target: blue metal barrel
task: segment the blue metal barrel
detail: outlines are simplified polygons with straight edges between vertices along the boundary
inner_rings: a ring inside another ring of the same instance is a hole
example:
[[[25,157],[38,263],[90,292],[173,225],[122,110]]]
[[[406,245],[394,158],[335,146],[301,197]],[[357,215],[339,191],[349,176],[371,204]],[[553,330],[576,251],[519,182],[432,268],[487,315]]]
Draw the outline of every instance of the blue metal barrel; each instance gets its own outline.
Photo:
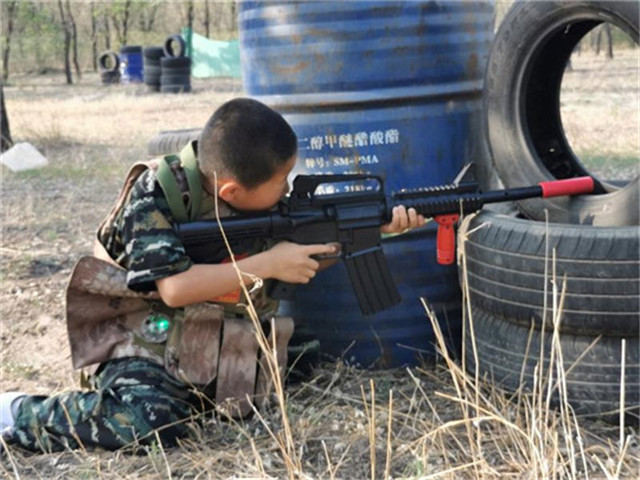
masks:
[[[143,83],[143,63],[142,46],[122,46],[120,52],[119,56],[120,62],[121,83],[125,84],[134,83]]]
[[[482,81],[493,32],[494,5],[492,1],[296,2],[241,2],[239,20],[243,81],[247,93],[281,112],[293,127],[299,139],[298,163],[294,173],[337,173],[370,172],[383,176],[387,191],[450,183],[464,163],[478,159],[483,151],[480,125]],[[284,308],[318,335],[323,352],[363,366],[389,367],[414,364],[422,357],[434,356],[434,333],[420,299],[424,298],[433,308],[451,348],[460,348],[461,304],[456,267],[436,264],[435,227],[383,240],[384,251],[404,301],[398,306],[369,317],[361,316],[343,264],[321,273],[308,285],[298,288],[296,301]]]

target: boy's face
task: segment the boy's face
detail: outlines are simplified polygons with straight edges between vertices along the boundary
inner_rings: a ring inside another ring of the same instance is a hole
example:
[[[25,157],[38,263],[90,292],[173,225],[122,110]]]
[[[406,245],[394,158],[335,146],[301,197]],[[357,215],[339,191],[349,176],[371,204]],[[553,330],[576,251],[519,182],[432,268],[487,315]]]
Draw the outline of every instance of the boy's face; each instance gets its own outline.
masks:
[[[230,181],[222,184],[219,188],[218,193],[221,198],[232,207],[238,210],[245,211],[252,211],[267,210],[275,206],[280,199],[289,191],[288,176],[293,169],[296,163],[296,156],[293,156],[289,161],[280,168],[270,179],[254,188],[249,189],[234,181]]]

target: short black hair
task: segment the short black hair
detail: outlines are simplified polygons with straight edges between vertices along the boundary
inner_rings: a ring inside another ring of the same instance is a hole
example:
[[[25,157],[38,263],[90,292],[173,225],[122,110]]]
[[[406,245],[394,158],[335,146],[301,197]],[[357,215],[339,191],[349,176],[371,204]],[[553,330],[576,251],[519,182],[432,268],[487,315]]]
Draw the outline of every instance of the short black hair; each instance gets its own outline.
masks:
[[[279,167],[285,164],[297,153],[297,138],[291,127],[280,114],[257,100],[246,98],[238,98],[226,102],[214,112],[201,133],[198,148],[198,156],[201,172],[212,180],[214,172],[219,176],[230,175],[246,188],[254,188],[267,181],[275,174]]]

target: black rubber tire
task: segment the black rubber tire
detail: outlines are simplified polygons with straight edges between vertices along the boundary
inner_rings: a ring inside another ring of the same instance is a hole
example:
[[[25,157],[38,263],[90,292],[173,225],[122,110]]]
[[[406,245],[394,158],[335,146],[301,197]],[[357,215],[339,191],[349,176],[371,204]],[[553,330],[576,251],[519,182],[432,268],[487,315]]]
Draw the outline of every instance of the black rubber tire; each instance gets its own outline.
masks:
[[[167,37],[164,43],[163,49],[165,57],[178,58],[184,57],[186,51],[184,39],[179,34],[175,34]],[[174,48],[174,43],[177,44],[177,52]]]
[[[157,87],[158,92],[159,91],[160,83],[160,78],[159,76],[147,75],[145,72],[144,77],[144,84],[148,86],[152,86]]]
[[[173,69],[174,68],[189,68],[190,70],[191,64],[191,57],[180,57],[176,58],[172,57],[162,57],[160,60],[163,70],[167,68]]]
[[[144,68],[143,69],[143,73],[144,83],[147,85],[155,85],[159,86],[161,81],[161,66],[148,65],[145,60]]]
[[[143,55],[145,60],[155,61],[155,63],[159,64],[160,60],[164,55],[164,48],[159,46],[153,46],[149,47],[145,47],[143,51]]]
[[[566,64],[574,47],[586,33],[600,23],[608,22],[622,29],[638,43],[639,2],[601,1],[563,1],[516,2],[506,15],[495,37],[488,63],[485,81],[485,105],[487,137],[496,170],[506,187],[518,187],[543,181],[589,174],[571,149],[563,130],[560,113],[560,89]],[[532,199],[519,202],[519,208],[530,218],[544,221],[546,208],[551,222],[576,223],[606,226],[638,225],[640,221],[640,182],[637,176],[625,185],[606,183],[606,179],[599,179],[600,194],[572,198]]]
[[[583,336],[561,333],[560,342],[566,379],[567,401],[578,415],[596,416],[614,423],[619,423],[621,380],[622,337],[603,337]],[[540,363],[542,345],[544,353],[543,370],[547,376],[552,342],[552,334],[524,326],[518,325],[473,306],[471,314],[480,375],[510,392],[516,392],[523,382],[527,391],[533,391],[535,366]],[[625,372],[625,423],[637,425],[640,418],[640,358],[638,337],[626,339]],[[476,366],[470,330],[467,323],[465,347],[465,361],[470,371],[475,372]],[[558,404],[557,388],[553,396],[554,405]],[[558,376],[554,370],[554,380]]]
[[[636,227],[597,227],[537,222],[494,213],[486,209],[466,222],[460,232],[466,239],[464,246],[467,273],[466,277],[472,302],[488,312],[507,318],[510,322],[528,326],[532,318],[539,329],[542,325],[544,310],[545,265],[547,269],[547,313],[544,327],[551,330],[553,324],[552,255],[555,249],[556,260],[555,267],[559,291],[566,280],[566,288],[560,329],[564,332],[593,335],[604,334],[611,336],[631,335],[637,338],[639,333],[640,303],[640,257],[640,230]]]
[[[166,67],[161,67],[161,75],[167,75],[182,76],[191,77],[191,67],[168,67],[164,66]]]
[[[148,155],[153,157],[178,153],[191,141],[199,139],[202,128],[193,128],[191,129],[164,131],[159,133],[149,141],[147,149]]]
[[[106,85],[119,84],[120,82],[121,76],[119,71],[106,71],[100,73],[101,81],[102,84]]]
[[[109,72],[119,72],[120,62],[118,54],[112,51],[108,51],[101,54],[98,60],[99,71],[100,73]]]
[[[185,86],[190,85],[190,76],[183,75],[179,75],[167,74],[163,73],[160,77],[160,82],[161,86],[164,85],[180,85]]]
[[[143,70],[145,75],[155,76],[160,77],[162,73],[161,67],[158,65],[151,65],[145,64]]]

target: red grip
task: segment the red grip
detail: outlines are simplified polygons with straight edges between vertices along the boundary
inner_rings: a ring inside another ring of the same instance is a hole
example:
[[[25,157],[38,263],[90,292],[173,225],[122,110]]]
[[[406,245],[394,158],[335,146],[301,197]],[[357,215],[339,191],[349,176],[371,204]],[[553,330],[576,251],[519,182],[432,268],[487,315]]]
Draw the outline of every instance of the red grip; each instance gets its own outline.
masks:
[[[437,260],[440,265],[449,265],[455,262],[455,232],[453,226],[459,219],[460,215],[458,214],[451,214],[449,215],[445,215],[435,216],[434,219],[439,225],[437,233]]]
[[[594,181],[592,177],[586,176],[581,177],[545,182],[540,182],[539,185],[542,189],[542,195],[544,198],[551,197],[568,195],[572,195],[592,193],[594,189]]]

